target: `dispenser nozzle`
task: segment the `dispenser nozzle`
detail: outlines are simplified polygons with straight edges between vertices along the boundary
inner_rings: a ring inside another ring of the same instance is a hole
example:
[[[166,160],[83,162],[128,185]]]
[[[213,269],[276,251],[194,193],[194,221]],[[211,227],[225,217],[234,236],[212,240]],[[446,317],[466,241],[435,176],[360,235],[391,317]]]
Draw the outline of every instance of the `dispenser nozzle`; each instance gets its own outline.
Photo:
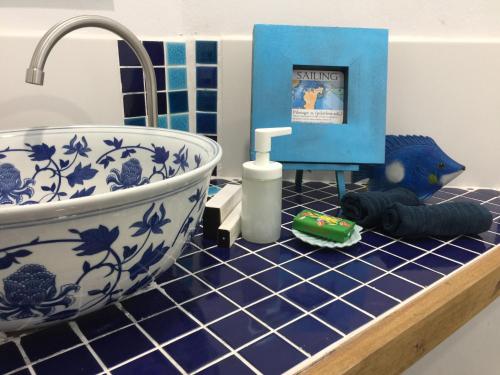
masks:
[[[277,127],[275,128],[260,128],[255,130],[255,141],[256,163],[259,164],[263,164],[269,162],[269,153],[271,150],[271,141],[273,137],[288,135],[292,133],[292,127]]]

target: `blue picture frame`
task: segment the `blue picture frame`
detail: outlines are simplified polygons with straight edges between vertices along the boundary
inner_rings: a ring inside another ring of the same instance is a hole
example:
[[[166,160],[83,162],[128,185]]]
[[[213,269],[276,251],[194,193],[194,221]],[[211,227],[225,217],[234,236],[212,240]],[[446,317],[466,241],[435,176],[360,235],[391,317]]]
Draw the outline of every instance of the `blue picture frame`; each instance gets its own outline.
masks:
[[[284,169],[310,169],[357,170],[360,163],[384,163],[385,149],[388,30],[381,29],[271,25],[255,25],[253,32],[252,101],[251,126],[251,150],[254,149],[254,129],[259,128],[291,126],[293,130],[292,136],[276,138],[273,142],[271,158],[284,164]],[[342,124],[316,124],[292,122],[291,110],[292,77],[293,71],[296,66],[305,66],[323,68],[337,68],[347,71],[348,77],[346,94],[347,106],[347,122]]]

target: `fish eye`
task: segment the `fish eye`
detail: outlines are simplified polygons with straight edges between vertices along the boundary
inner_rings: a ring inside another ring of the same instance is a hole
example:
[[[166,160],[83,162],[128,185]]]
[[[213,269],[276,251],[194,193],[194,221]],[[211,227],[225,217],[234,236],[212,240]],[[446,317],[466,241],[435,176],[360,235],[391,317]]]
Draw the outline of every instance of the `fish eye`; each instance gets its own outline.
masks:
[[[445,165],[444,162],[440,162],[438,165],[439,170],[440,169],[444,169]]]

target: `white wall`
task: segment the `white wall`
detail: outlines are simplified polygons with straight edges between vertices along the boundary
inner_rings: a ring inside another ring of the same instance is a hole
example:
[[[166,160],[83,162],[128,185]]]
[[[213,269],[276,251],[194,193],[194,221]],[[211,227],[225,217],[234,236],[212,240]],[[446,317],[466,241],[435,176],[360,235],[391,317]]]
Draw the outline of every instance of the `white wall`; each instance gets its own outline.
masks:
[[[388,110],[388,131],[392,133],[414,133],[432,135],[447,153],[467,166],[467,171],[453,183],[461,185],[500,187],[499,159],[500,117],[500,22],[500,2],[493,0],[381,0],[377,1],[355,0],[261,0],[245,1],[223,0],[0,0],[0,129],[67,123],[121,123],[122,113],[117,53],[113,35],[95,30],[81,31],[56,46],[47,63],[46,86],[36,87],[24,84],[24,72],[37,40],[50,26],[62,19],[81,14],[98,14],[111,17],[125,24],[142,38],[199,37],[215,36],[222,38],[222,123],[219,129],[219,139],[226,153],[220,172],[229,175],[238,175],[241,162],[247,157],[250,100],[251,32],[254,23],[270,23],[373,27],[389,27],[391,35],[389,63]],[[495,373],[496,352],[477,349],[483,346],[498,349],[499,333],[491,328],[500,326],[500,306],[497,302],[409,370],[407,374],[442,374]]]

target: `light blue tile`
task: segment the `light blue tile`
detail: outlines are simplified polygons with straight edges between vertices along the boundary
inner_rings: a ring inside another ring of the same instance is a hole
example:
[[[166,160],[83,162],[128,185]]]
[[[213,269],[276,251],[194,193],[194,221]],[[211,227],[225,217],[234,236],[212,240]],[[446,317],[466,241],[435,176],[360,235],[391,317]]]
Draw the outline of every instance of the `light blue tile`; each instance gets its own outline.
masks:
[[[185,43],[169,43],[166,43],[167,47],[166,49],[167,51],[167,64],[170,65],[185,65],[186,63],[186,48]]]
[[[168,128],[167,121],[167,116],[165,115],[159,115],[158,118],[158,126],[161,128]]]
[[[125,125],[140,126],[146,126],[146,118],[144,117],[137,117],[133,118],[125,118],[124,121]]]
[[[189,118],[188,114],[183,114],[179,115],[171,115],[170,118],[170,125],[171,129],[181,130],[185,131],[189,131]]]
[[[169,90],[173,90],[186,89],[187,87],[187,79],[186,68],[169,68],[168,71],[168,82]]]

